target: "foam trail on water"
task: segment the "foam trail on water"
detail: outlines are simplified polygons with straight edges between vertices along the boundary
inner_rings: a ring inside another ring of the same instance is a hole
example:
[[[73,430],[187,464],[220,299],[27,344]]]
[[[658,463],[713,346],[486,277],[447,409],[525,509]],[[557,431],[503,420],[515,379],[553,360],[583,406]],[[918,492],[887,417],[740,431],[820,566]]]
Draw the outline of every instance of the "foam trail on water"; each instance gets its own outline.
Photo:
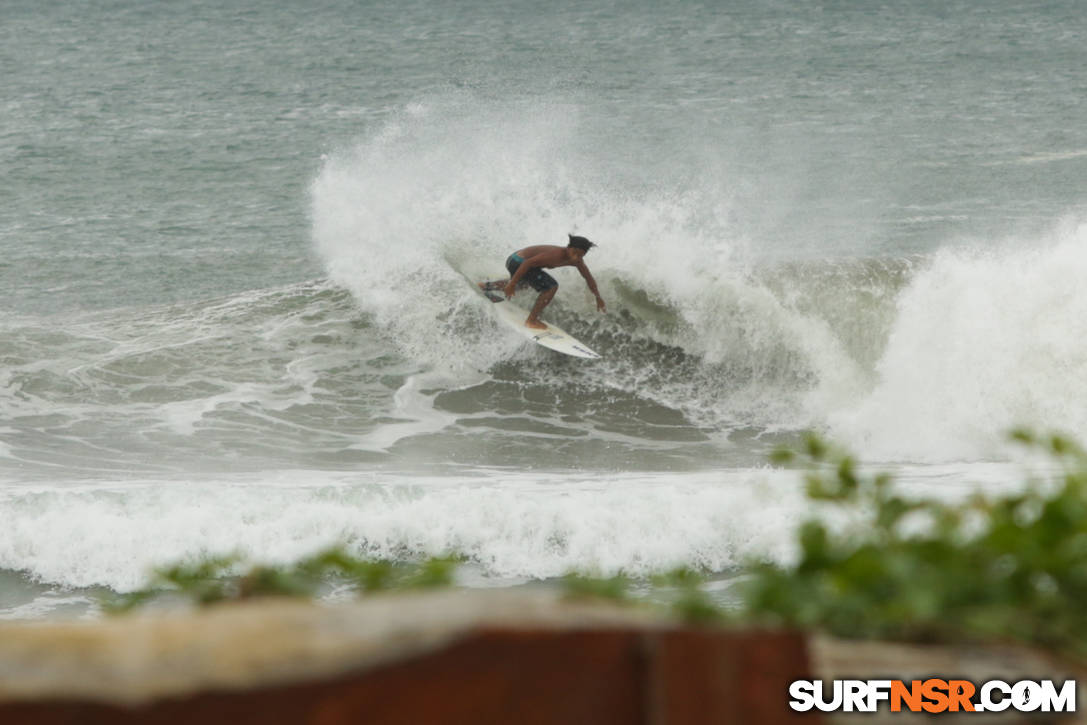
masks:
[[[363,436],[350,447],[357,449],[373,451],[387,451],[399,441],[409,437],[436,433],[454,423],[459,416],[437,410],[433,406],[434,394],[427,394],[422,391],[422,387],[430,387],[440,384],[445,379],[436,375],[421,374],[410,376],[393,396],[393,408],[389,413],[399,419],[407,419],[402,422],[390,422]]]

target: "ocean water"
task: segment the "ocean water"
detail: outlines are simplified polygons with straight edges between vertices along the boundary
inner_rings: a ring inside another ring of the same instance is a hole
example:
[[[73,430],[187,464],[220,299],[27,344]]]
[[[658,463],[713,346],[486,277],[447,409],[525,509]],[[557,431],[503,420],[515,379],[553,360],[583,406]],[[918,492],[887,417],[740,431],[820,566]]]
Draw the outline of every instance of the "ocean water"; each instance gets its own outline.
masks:
[[[465,586],[520,586],[579,570],[640,576],[681,565],[703,567],[724,588],[751,556],[789,557],[793,527],[809,514],[795,472],[769,467],[766,453],[814,428],[927,492],[1005,485],[1020,475],[1004,436],[1015,424],[1059,429],[1087,438],[1087,19],[1079,2],[784,2],[351,2],[90,0],[75,3],[10,1],[0,6],[0,284],[0,618],[97,617],[96,595],[139,588],[154,565],[237,551],[258,561],[287,562],[340,542],[361,554],[407,559],[455,551],[466,555]],[[586,259],[610,308],[601,316],[576,272],[557,269],[561,290],[545,314],[604,355],[598,362],[567,358],[525,343],[499,326],[458,276],[499,277],[507,253],[527,244],[560,243],[573,231],[599,243]]]

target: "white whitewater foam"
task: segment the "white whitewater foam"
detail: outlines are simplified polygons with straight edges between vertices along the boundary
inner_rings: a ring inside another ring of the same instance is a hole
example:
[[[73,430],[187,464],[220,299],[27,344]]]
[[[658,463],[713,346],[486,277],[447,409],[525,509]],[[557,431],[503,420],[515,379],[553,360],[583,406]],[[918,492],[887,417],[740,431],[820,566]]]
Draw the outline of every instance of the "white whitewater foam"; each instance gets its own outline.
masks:
[[[94,486],[10,486],[0,490],[0,519],[9,523],[0,530],[0,569],[22,570],[40,581],[74,587],[105,585],[124,592],[142,586],[152,567],[194,557],[238,552],[260,562],[294,561],[327,546],[346,541],[361,554],[399,559],[456,552],[469,556],[491,577],[554,577],[572,570],[642,574],[684,565],[720,570],[756,554],[786,556],[795,524],[802,514],[794,475],[779,472],[754,470],[684,475],[629,474],[587,477],[583,474],[533,474],[495,471],[464,477],[406,477],[354,474],[280,473],[275,480],[161,481]]]
[[[1070,219],[1045,240],[1028,240],[990,252],[949,250],[937,254],[926,270],[920,272],[899,298],[897,316],[885,353],[877,366],[878,384],[857,406],[846,405],[830,415],[831,431],[870,458],[922,461],[974,460],[998,455],[1006,432],[1019,425],[1061,430],[1087,441],[1087,268],[1087,224]]]

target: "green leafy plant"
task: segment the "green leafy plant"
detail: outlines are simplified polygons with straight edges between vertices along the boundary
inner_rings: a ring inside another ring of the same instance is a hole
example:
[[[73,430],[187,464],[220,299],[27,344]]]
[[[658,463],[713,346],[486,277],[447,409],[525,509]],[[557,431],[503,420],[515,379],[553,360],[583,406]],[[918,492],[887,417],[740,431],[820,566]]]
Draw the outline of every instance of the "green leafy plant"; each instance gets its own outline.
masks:
[[[722,622],[726,616],[723,608],[713,601],[705,589],[705,576],[691,568],[681,567],[653,578],[652,583],[657,589],[673,592],[670,603],[671,610],[683,621],[690,624],[713,624]]]
[[[155,570],[147,588],[118,596],[103,603],[104,610],[115,613],[123,612],[158,599],[175,598],[201,605],[270,596],[314,597],[323,585],[338,581],[366,593],[393,590],[436,588],[452,584],[456,568],[462,560],[454,557],[433,558],[417,563],[397,563],[384,560],[368,560],[354,557],[341,547],[329,549],[288,566],[250,565],[242,574],[237,571],[244,565],[240,556],[206,558],[191,564],[179,564]]]
[[[567,596],[574,599],[595,599],[616,602],[628,602],[631,596],[630,589],[632,582],[628,577],[621,575],[610,577],[595,577],[579,573],[569,573],[562,579],[562,584]]]
[[[841,636],[936,640],[1012,638],[1087,656],[1087,520],[1087,454],[1071,440],[1059,435],[1040,436],[1020,429],[1012,439],[1050,454],[1059,464],[1059,476],[1047,486],[1035,481],[1016,493],[995,497],[975,495],[956,503],[900,496],[887,473],[862,474],[852,457],[814,436],[808,436],[799,451],[781,450],[774,455],[776,462],[805,464],[808,497],[849,511],[864,524],[835,531],[821,520],[809,520],[798,529],[799,559],[791,566],[755,563],[745,587],[746,613],[755,620],[805,628],[822,629]]]
[[[714,602],[704,589],[705,577],[700,573],[685,566],[652,577],[647,595],[685,622],[692,624],[710,624],[722,622],[725,618],[725,611]],[[563,578],[562,584],[568,597],[576,599],[594,599],[629,604],[638,601],[633,593],[634,581],[622,574],[611,577],[595,577],[577,573],[572,573]]]

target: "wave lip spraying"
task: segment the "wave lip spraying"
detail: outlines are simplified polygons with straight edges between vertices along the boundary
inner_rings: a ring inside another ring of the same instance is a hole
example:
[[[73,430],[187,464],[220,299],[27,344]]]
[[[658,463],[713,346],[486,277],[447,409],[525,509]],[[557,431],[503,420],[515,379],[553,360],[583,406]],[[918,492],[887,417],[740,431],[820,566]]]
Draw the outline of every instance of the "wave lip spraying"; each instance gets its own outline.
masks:
[[[344,286],[403,356],[418,363],[421,370],[449,377],[441,384],[468,386],[498,365],[513,364],[526,376],[553,375],[555,385],[592,386],[601,397],[613,389],[677,410],[693,424],[713,427],[794,429],[818,424],[828,401],[850,395],[863,373],[820,312],[801,309],[757,274],[745,236],[736,225],[732,181],[715,159],[703,171],[647,184],[645,177],[617,175],[608,160],[630,154],[623,139],[600,140],[597,148],[586,147],[577,109],[538,102],[489,104],[453,94],[414,104],[350,149],[330,156],[311,189],[314,244],[333,280]],[[555,322],[605,356],[581,375],[501,332],[465,287],[457,272],[480,278],[498,278],[507,253],[527,244],[562,242],[572,229],[601,244],[586,258],[613,313],[598,318],[591,297],[571,270],[558,270],[561,291],[547,312]]]
[[[1042,241],[993,251],[947,250],[937,253],[901,294],[886,350],[877,367],[878,383],[856,408],[838,411],[831,416],[831,430],[869,455],[891,459],[925,461],[970,460],[994,456],[1006,431],[1021,425],[1063,430],[1087,439],[1087,380],[1081,373],[1087,364],[1087,225],[1071,219]]]

